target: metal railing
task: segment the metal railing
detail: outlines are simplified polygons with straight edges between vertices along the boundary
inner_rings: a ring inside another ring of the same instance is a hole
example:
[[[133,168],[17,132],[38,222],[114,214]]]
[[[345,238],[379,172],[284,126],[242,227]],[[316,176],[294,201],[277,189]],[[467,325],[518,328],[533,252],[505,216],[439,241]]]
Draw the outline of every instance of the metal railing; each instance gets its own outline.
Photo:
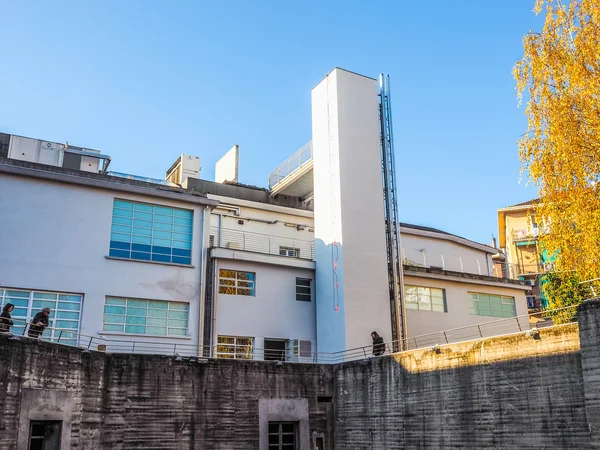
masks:
[[[517,229],[511,229],[511,236],[514,241],[528,240],[535,241],[539,237],[540,233],[540,228],[535,228]]]
[[[138,339],[137,335],[126,339],[107,336],[92,336],[81,334],[76,331],[47,327],[39,340],[90,350],[111,353],[169,355],[177,359],[188,358],[196,359],[217,358],[252,360],[270,360],[291,363],[322,363],[331,364],[363,359],[373,356],[373,344],[336,352],[279,351],[271,349],[256,348],[252,345],[218,344],[214,346],[201,346],[179,342],[175,339],[160,342]],[[576,305],[567,307],[460,327],[432,333],[409,337],[404,344],[407,351],[422,348],[436,348],[442,345],[472,341],[499,336],[531,331],[536,329],[554,325],[554,320],[559,319],[561,324],[576,322]],[[28,322],[12,320],[24,324],[23,332],[12,336],[16,339],[36,339],[27,337]],[[394,342],[384,342],[385,354],[393,353]]]
[[[271,255],[275,255],[308,260],[314,260],[314,241],[302,240],[256,233],[235,230],[226,228],[210,227],[210,233],[209,244],[211,247],[224,248],[235,250],[240,250]]]
[[[302,147],[270,173],[269,178],[269,190],[283,179],[312,159],[313,153],[312,141],[310,141]]]
[[[480,275],[500,278],[504,278],[518,280],[520,276],[539,272],[533,272],[534,267],[524,266],[517,264],[513,264],[506,262],[497,262],[483,258],[477,258],[452,254],[421,252],[420,258],[416,259],[410,259],[406,257],[405,248],[401,248],[401,252],[403,256],[403,264],[410,266],[420,267]],[[523,270],[527,267],[528,271]]]

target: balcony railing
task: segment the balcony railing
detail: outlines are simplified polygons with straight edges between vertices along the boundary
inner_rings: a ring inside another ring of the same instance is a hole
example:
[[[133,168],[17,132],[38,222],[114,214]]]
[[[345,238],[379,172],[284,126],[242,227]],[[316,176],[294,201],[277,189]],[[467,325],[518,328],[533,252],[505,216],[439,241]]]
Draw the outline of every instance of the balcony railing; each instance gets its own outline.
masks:
[[[224,248],[286,257],[307,260],[314,260],[314,240],[302,240],[229,229],[226,228],[210,227],[210,247]]]
[[[291,156],[284,162],[274,170],[271,173],[269,177],[269,187],[270,189],[277,184],[283,179],[312,159],[313,153],[312,141],[310,141],[302,147]]]
[[[66,330],[48,327],[39,339],[54,344],[78,347],[86,351],[97,351],[109,353],[136,354],[169,355],[178,360],[190,358],[190,362],[202,363],[208,358],[228,358],[262,360],[278,359],[286,363],[337,363],[368,358],[373,356],[373,344],[330,353],[309,351],[299,353],[292,351],[278,351],[256,348],[252,345],[231,345],[224,351],[223,344],[202,346],[171,341],[142,340],[133,336],[127,339],[84,335],[75,330]],[[480,340],[496,336],[528,332],[533,337],[539,328],[553,325],[556,318],[562,323],[572,323],[577,321],[577,304],[572,306],[490,321],[486,321],[476,324],[407,338],[403,345],[406,350],[425,348],[436,350],[443,345]],[[22,331],[18,333],[0,333],[16,339],[34,340],[25,332],[28,324],[21,322]],[[385,350],[384,355],[392,354],[395,348],[400,347],[400,341],[384,343]],[[529,319],[533,317],[535,324]]]
[[[526,229],[511,229],[511,236],[513,241],[517,241],[530,240],[534,241],[538,238],[540,233],[540,229],[536,227],[532,228]]]

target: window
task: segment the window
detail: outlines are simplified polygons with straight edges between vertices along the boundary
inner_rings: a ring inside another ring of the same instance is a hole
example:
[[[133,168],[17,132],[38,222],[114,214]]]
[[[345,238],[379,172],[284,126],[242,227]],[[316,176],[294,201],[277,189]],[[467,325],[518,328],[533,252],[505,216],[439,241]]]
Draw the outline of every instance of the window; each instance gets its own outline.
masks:
[[[191,265],[193,211],[115,199],[114,201],[109,256],[137,260]]]
[[[406,308],[410,309],[439,312],[447,312],[447,307],[445,293],[444,289],[414,286],[405,286],[405,290]]]
[[[0,306],[10,303],[14,305],[14,309],[11,314],[14,323],[10,333],[22,335],[24,331],[25,323],[31,321],[36,314],[46,307],[51,308],[48,326],[52,329],[46,330],[40,338],[67,344],[76,345],[77,334],[79,329],[82,295],[62,293],[13,289],[0,289]]]
[[[297,450],[297,423],[293,422],[269,422],[269,443],[268,450]]]
[[[29,440],[29,450],[60,450],[61,446],[61,439],[62,421],[30,421]]]
[[[255,296],[255,282],[256,274],[251,272],[246,272],[223,269],[219,269],[219,293],[222,294],[236,295],[251,296]]]
[[[264,360],[286,361],[286,340],[266,339],[264,341]]]
[[[311,290],[311,279],[296,278],[296,301],[305,301],[310,302],[312,297]]]
[[[299,258],[300,256],[300,249],[296,248],[280,246],[279,250],[279,254],[282,256],[294,257]]]
[[[107,297],[104,308],[103,327],[104,331],[125,333],[155,335],[160,336],[187,336],[189,304],[182,302],[147,300],[113,297]]]
[[[516,312],[515,301],[513,297],[502,296],[490,294],[478,293],[469,292],[469,310],[471,314],[484,316],[501,317],[507,318],[516,316]]]
[[[218,336],[217,341],[217,358],[243,359],[253,359],[253,338],[245,337]]]

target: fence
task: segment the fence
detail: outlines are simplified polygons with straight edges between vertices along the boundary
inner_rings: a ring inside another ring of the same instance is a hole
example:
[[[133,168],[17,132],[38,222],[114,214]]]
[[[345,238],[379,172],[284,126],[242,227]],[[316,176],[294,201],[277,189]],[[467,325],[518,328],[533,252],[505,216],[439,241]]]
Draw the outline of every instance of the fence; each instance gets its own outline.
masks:
[[[210,227],[210,246],[213,247],[233,249],[273,255],[285,256],[309,260],[314,260],[314,241],[310,241],[267,235],[224,228]]]
[[[213,347],[173,342],[161,342],[140,340],[133,336],[127,339],[119,339],[106,336],[88,336],[73,331],[48,327],[41,336],[41,340],[61,345],[76,346],[87,350],[111,353],[153,354],[170,355],[179,358],[215,357],[220,358],[254,360],[272,360],[289,363],[338,363],[372,357],[372,345],[364,346],[331,353],[307,351],[301,349],[289,351],[257,348],[251,343],[242,345],[220,343]],[[411,337],[406,340],[405,349],[411,350],[468,341],[521,332],[553,325],[555,320],[561,323],[576,322],[576,305],[567,307],[487,322]],[[26,322],[22,322],[23,332],[12,337],[28,339]],[[386,354],[392,353],[397,342],[385,342]],[[532,316],[536,323],[532,325]]]
[[[299,168],[304,164],[312,159],[313,153],[312,141],[310,141],[302,147],[291,156],[274,170],[273,170],[269,176],[269,190],[283,179]]]

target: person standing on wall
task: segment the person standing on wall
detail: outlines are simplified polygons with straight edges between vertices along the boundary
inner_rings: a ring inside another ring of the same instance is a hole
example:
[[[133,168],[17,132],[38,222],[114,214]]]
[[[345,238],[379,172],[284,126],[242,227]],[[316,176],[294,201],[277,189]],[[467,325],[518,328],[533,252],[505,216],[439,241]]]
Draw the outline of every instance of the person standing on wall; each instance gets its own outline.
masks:
[[[51,312],[50,308],[46,307],[35,315],[29,327],[28,336],[32,338],[39,338],[45,329],[48,325],[48,318]]]
[[[385,352],[385,346],[383,338],[375,331],[374,330],[371,334],[371,335],[373,342],[373,356],[380,356],[384,354]]]
[[[14,309],[14,305],[8,302],[3,308],[2,313],[0,313],[0,333],[10,333],[10,327],[13,326],[13,322],[11,319],[11,313]]]

